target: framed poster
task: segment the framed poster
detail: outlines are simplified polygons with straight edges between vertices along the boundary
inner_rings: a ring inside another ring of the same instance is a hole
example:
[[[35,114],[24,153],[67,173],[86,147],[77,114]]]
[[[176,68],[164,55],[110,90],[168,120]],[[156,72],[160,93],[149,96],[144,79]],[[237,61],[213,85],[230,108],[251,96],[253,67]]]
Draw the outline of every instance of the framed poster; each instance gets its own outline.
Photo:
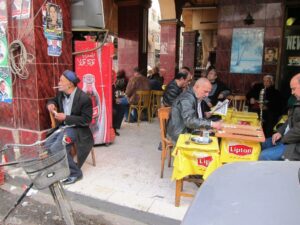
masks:
[[[42,11],[43,16],[43,20],[44,34],[47,39],[56,40],[62,40],[63,38],[63,28],[62,11],[60,6],[55,4],[49,3],[47,3],[44,7]]]
[[[274,47],[265,47],[264,56],[264,64],[268,65],[272,65],[277,64],[278,56],[278,48]]]
[[[11,103],[12,103],[12,82],[10,73],[8,67],[0,67],[0,102]]]
[[[263,45],[264,33],[264,28],[237,28],[233,30],[232,45],[231,51],[230,72],[233,73],[260,74],[262,70]]]

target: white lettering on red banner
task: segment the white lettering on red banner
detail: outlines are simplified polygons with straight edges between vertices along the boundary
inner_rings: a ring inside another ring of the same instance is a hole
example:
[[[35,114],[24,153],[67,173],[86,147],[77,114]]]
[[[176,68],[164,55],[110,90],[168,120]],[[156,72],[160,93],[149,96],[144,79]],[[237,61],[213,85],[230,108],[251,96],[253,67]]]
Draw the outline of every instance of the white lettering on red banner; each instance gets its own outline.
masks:
[[[198,165],[201,166],[208,167],[209,163],[213,160],[212,156],[206,156],[208,157],[197,158]]]
[[[241,156],[250,155],[252,154],[253,148],[248,146],[242,145],[231,145],[233,146],[229,146],[229,153]]]

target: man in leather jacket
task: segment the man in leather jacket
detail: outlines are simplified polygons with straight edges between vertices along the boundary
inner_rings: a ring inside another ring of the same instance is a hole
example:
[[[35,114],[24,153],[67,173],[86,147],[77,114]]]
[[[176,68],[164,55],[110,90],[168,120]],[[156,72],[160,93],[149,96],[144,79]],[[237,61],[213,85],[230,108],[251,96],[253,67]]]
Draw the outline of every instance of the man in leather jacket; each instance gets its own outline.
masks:
[[[290,82],[290,86],[292,93],[297,99],[297,100],[291,109],[289,114],[288,119],[278,130],[275,134],[273,134],[272,138],[268,138],[264,144],[263,142],[262,149],[263,149],[260,156],[260,160],[281,160],[283,159],[299,161],[300,159],[300,72],[292,78]]]
[[[182,93],[175,101],[172,106],[172,109],[170,119],[168,123],[167,129],[167,133],[175,144],[179,135],[183,133],[192,131],[193,129],[197,129],[201,127],[208,129],[213,128],[217,129],[221,129],[222,125],[222,122],[213,122],[209,120],[205,119],[204,113],[201,108],[201,103],[204,98],[208,96],[208,95],[211,90],[211,84],[208,79],[204,78],[199,78],[196,82],[193,87]]]

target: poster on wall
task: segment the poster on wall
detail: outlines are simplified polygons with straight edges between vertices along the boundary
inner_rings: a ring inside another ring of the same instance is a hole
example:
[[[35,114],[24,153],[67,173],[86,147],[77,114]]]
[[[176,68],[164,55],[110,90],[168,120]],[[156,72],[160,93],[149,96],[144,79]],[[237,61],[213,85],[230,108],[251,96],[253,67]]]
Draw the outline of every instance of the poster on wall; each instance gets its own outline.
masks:
[[[295,66],[299,67],[300,65],[300,56],[289,56],[288,59],[288,66]]]
[[[5,66],[4,67],[8,66],[8,47],[6,35],[4,32],[0,31],[0,67],[1,67]]]
[[[43,16],[43,20],[44,34],[47,39],[56,40],[62,40],[63,38],[63,28],[62,11],[59,5],[54,4],[50,3],[47,3],[44,7],[42,11]]]
[[[278,56],[278,48],[274,47],[265,47],[264,56],[264,64],[269,65],[273,65],[277,64]]]
[[[11,7],[12,13],[12,17],[18,19],[26,19],[30,17],[31,1],[32,0],[13,0],[13,2]]]
[[[49,56],[56,56],[56,57],[60,56],[62,51],[61,52],[62,46],[62,41],[58,40],[52,40],[48,39],[47,41],[48,47],[48,51],[47,51]]]
[[[12,103],[12,84],[10,72],[8,67],[0,67],[0,102],[11,103]]]
[[[7,24],[7,14],[6,1],[4,0],[0,0],[0,26],[3,26]]]
[[[234,73],[260,74],[262,70],[263,45],[264,33],[264,28],[237,28],[233,30],[232,45],[231,52],[230,73]]]

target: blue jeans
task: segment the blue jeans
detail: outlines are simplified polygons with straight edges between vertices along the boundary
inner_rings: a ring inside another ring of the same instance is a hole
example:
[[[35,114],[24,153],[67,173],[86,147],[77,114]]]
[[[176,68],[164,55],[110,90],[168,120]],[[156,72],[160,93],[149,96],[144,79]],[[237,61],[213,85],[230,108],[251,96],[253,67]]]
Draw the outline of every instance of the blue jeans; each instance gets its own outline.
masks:
[[[281,142],[277,142],[276,145],[273,145],[272,142],[272,137],[269,138],[268,137],[264,143],[262,143],[262,151],[260,155],[259,160],[282,160],[282,157],[285,150],[285,145]]]
[[[126,97],[122,97],[118,100],[121,101],[118,103],[124,106],[126,106],[124,114],[125,120],[128,120],[129,108],[129,103],[127,98]],[[137,119],[137,113],[135,109],[131,112],[129,113],[131,113],[130,118],[131,116],[130,120],[132,121],[136,121]]]

